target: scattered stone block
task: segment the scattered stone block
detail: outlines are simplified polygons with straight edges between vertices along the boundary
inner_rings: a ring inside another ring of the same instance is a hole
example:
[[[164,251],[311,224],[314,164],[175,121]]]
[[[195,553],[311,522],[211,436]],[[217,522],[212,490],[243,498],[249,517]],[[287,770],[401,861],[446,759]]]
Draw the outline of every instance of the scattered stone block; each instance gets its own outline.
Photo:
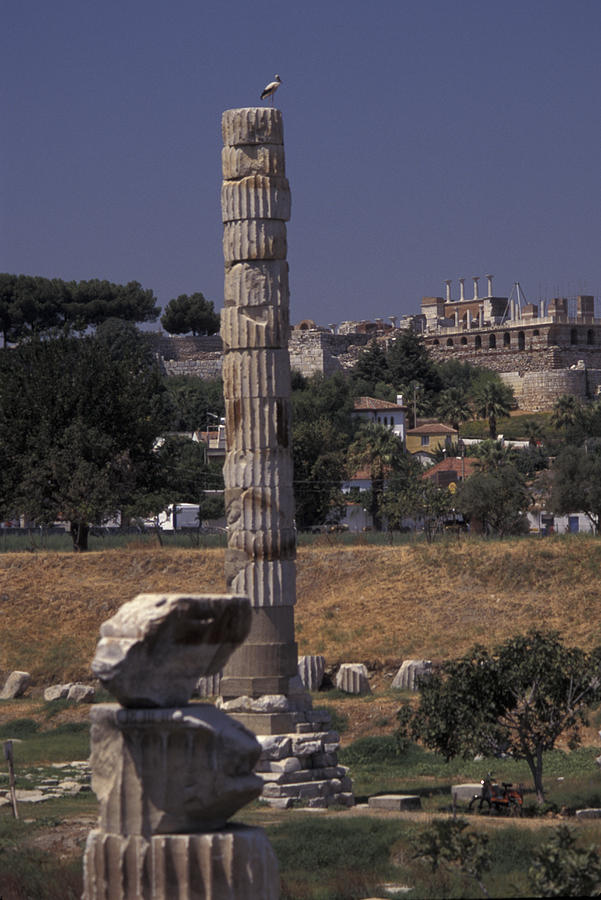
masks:
[[[391,685],[392,688],[413,691],[417,691],[417,679],[431,672],[432,664],[430,660],[422,659],[406,659],[402,664],[394,678]]]
[[[322,684],[325,670],[325,657],[318,655],[307,655],[299,657],[298,663],[298,674],[305,689],[309,691],[318,691]]]
[[[16,670],[10,673],[0,693],[0,700],[15,699],[23,695],[31,681],[31,677],[30,673],[23,671]]]
[[[601,808],[585,808],[583,809],[576,810],[576,817],[582,819],[594,819],[601,818]]]
[[[480,794],[482,789],[482,785],[479,781],[478,783],[467,783],[452,785],[451,790],[451,794],[455,799],[457,803],[468,803],[476,795]]]
[[[397,811],[414,810],[421,810],[421,798],[417,795],[386,794],[367,798],[369,808]]]
[[[92,703],[95,696],[95,690],[92,686],[81,683],[72,683],[69,687],[67,695],[67,700],[79,703]]]
[[[336,687],[340,690],[347,693],[360,695],[372,692],[369,683],[367,670],[364,664],[341,664],[335,680]]]
[[[66,699],[71,685],[70,683],[66,684],[60,684],[52,685],[46,688],[43,695],[46,702],[53,702],[62,699]]]

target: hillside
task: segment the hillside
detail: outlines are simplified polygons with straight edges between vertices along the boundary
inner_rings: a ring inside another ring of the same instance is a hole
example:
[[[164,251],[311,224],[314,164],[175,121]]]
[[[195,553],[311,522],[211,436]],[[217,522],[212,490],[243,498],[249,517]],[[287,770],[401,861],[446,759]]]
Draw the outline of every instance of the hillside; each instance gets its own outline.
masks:
[[[491,542],[471,540],[428,546],[424,544],[386,547],[317,544],[299,549],[298,570],[297,638],[300,653],[323,653],[330,665],[340,661],[360,661],[391,666],[408,657],[445,658],[459,654],[476,641],[489,645],[532,625],[559,629],[570,641],[588,647],[601,642],[601,540],[582,536],[569,537]],[[99,625],[125,601],[144,591],[224,592],[223,550],[144,549],[133,545],[129,548],[81,555],[50,553],[0,555],[0,678],[13,668],[30,670],[38,685],[89,677],[89,662],[93,656]]]

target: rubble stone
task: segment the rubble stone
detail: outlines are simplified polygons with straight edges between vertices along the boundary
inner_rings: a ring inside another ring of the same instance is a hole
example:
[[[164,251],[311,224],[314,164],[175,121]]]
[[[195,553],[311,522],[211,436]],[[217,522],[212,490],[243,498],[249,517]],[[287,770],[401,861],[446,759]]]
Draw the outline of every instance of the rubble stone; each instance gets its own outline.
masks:
[[[66,698],[72,683],[67,684],[60,684],[52,685],[46,688],[43,695],[46,702],[53,702],[57,700]]]
[[[95,690],[92,686],[81,683],[74,683],[69,686],[67,697],[68,700],[78,703],[92,703],[95,696]]]
[[[417,679],[431,672],[432,664],[430,660],[422,659],[406,659],[402,664],[395,676],[390,687],[397,689],[401,689],[413,691],[417,691]]]
[[[30,673],[23,671],[15,670],[10,673],[0,693],[0,700],[15,699],[23,695],[31,683],[31,677]]]

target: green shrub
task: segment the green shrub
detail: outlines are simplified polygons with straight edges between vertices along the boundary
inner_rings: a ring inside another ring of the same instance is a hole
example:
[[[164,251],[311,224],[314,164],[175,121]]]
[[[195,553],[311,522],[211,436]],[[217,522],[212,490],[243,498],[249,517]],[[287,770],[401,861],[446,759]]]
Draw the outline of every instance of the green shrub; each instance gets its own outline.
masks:
[[[369,736],[357,740],[341,751],[339,755],[341,763],[348,766],[359,765],[372,765],[378,763],[383,763],[395,765],[404,763],[404,754],[400,752],[394,736]]]
[[[21,740],[32,736],[39,730],[39,724],[35,721],[28,718],[20,718],[4,724],[0,725],[0,740],[17,739]]]

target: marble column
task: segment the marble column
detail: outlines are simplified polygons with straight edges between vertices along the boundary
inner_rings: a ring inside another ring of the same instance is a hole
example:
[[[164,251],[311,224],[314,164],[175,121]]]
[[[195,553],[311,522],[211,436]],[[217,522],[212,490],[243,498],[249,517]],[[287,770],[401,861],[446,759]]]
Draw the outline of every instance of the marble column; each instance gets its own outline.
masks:
[[[289,300],[286,227],[290,214],[290,192],[285,173],[282,115],[278,109],[252,108],[227,110],[223,116],[222,188],[223,244],[225,264],[224,307],[221,328],[224,350],[223,374],[226,411],[226,460],[224,469],[228,534],[225,577],[230,590],[248,595],[254,612],[249,639],[231,658],[222,676],[221,693],[225,699],[242,696],[291,695],[290,681],[297,676],[297,648],[294,638],[295,568],[295,532],[290,423]],[[268,732],[286,730],[292,723],[287,711],[277,713]],[[260,724],[252,713],[245,723],[255,728]]]

